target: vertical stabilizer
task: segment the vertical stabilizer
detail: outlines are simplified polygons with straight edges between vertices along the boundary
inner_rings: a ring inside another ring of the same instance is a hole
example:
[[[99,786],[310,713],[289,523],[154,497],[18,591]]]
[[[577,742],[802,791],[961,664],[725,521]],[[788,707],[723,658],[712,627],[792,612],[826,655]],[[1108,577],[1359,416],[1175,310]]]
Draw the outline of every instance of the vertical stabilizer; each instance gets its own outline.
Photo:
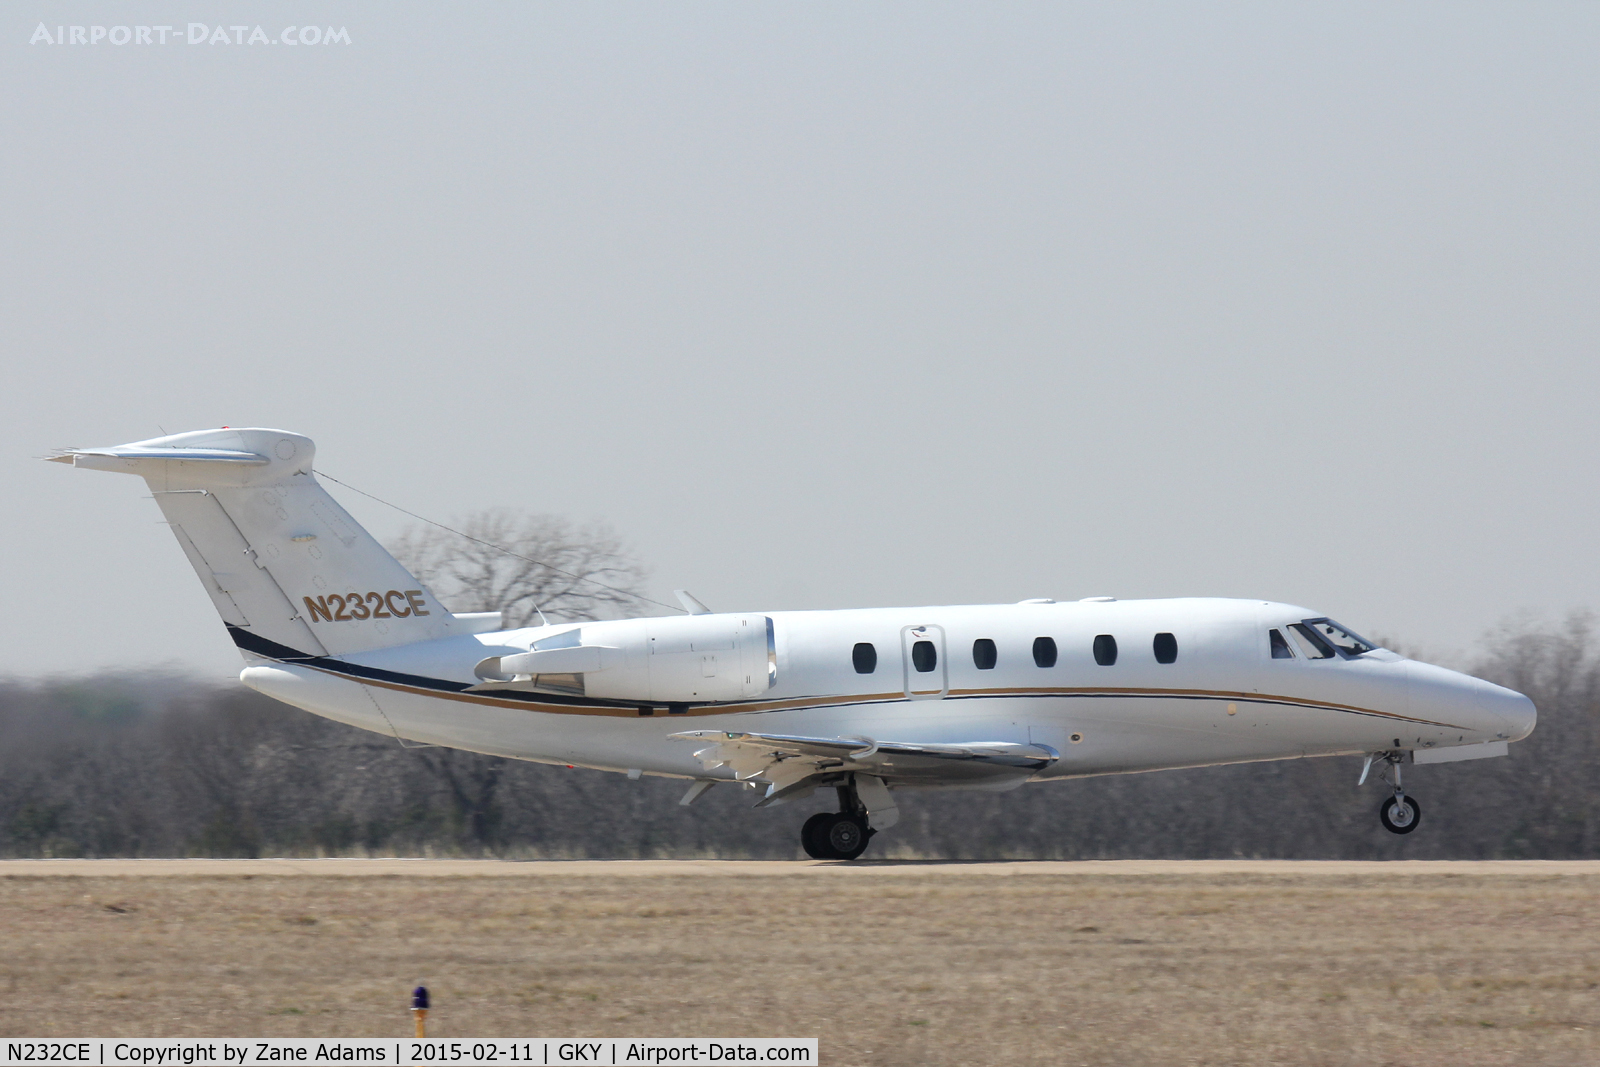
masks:
[[[242,650],[280,659],[360,652],[469,632],[325,491],[313,474],[314,443],[307,437],[279,430],[252,428],[197,431],[101,449],[70,449],[50,458],[82,467],[144,476],[176,538]]]

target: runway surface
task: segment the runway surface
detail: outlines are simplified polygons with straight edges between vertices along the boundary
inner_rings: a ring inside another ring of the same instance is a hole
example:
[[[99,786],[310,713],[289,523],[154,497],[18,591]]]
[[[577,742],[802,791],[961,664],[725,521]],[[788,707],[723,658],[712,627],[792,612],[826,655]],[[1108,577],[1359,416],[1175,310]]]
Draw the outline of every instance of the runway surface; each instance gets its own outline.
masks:
[[[769,861],[713,860],[517,861],[410,858],[332,859],[265,858],[261,859],[33,859],[0,861],[0,876],[163,877],[227,876],[402,877],[452,878],[469,877],[538,878],[562,877],[887,876],[991,875],[1132,876],[1402,876],[1440,875],[1573,876],[1600,874],[1600,860],[1578,861],[1497,860],[1483,861],[1148,860],[951,862],[935,861]]]
[[[1017,862],[478,861],[433,859],[65,860],[0,861],[0,1036],[405,1037],[407,994],[419,979],[434,992],[431,1037],[818,1037],[824,1067],[1008,1067],[1206,1065],[1213,1067],[1569,1067],[1600,1062],[1600,861],[1387,862],[1203,861]]]

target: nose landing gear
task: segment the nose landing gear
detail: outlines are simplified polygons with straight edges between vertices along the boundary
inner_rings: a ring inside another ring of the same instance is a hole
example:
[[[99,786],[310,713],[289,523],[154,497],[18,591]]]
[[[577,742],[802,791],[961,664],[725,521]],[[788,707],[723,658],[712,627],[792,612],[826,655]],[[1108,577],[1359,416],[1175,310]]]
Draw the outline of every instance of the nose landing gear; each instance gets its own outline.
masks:
[[[1382,759],[1385,765],[1380,774],[1380,780],[1392,786],[1393,793],[1380,804],[1379,820],[1386,830],[1397,835],[1410,834],[1420,823],[1420,807],[1416,801],[1405,793],[1402,783],[1401,765],[1410,755],[1403,751],[1390,751],[1368,755],[1358,784],[1364,784],[1374,760]],[[1389,778],[1391,769],[1393,774],[1392,783]]]
[[[1395,834],[1407,834],[1415,830],[1420,820],[1420,809],[1418,804],[1413,798],[1397,792],[1394,796],[1385,799],[1380,806],[1379,818],[1384,828]]]

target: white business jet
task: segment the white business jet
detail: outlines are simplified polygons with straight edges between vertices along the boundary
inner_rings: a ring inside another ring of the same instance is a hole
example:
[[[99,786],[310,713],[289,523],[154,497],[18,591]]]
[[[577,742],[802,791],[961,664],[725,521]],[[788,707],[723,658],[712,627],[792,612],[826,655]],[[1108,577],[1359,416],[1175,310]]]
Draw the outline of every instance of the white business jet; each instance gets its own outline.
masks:
[[[1362,783],[1375,765],[1390,790],[1379,807],[1382,824],[1396,834],[1416,829],[1421,809],[1402,788],[1402,766],[1501,756],[1536,725],[1534,705],[1518,693],[1382,649],[1315,611],[1253,599],[1025,601],[1019,604],[722,614],[680,592],[686,615],[502,629],[499,613],[452,614],[318,484],[310,438],[278,430],[222,428],[104,448],[63,450],[51,460],[143,477],[247,663],[240,680],[268,696],[328,718],[400,739],[526,760],[691,780],[684,805],[722,781],[759,791],[758,807],[836,789],[839,811],[815,814],[802,829],[802,846],[813,858],[852,859],[897,819],[896,792],[916,788],[1006,791],[1027,782],[1310,756],[1365,755]]]

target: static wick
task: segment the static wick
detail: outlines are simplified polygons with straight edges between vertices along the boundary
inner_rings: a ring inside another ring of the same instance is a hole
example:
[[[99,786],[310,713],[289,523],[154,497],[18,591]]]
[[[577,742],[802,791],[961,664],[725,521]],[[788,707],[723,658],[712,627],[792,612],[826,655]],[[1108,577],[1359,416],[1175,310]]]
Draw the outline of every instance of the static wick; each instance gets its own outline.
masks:
[[[415,1020],[415,1038],[425,1038],[425,1020],[430,1006],[428,990],[425,986],[419,984],[412,992],[412,998],[411,1011]]]

